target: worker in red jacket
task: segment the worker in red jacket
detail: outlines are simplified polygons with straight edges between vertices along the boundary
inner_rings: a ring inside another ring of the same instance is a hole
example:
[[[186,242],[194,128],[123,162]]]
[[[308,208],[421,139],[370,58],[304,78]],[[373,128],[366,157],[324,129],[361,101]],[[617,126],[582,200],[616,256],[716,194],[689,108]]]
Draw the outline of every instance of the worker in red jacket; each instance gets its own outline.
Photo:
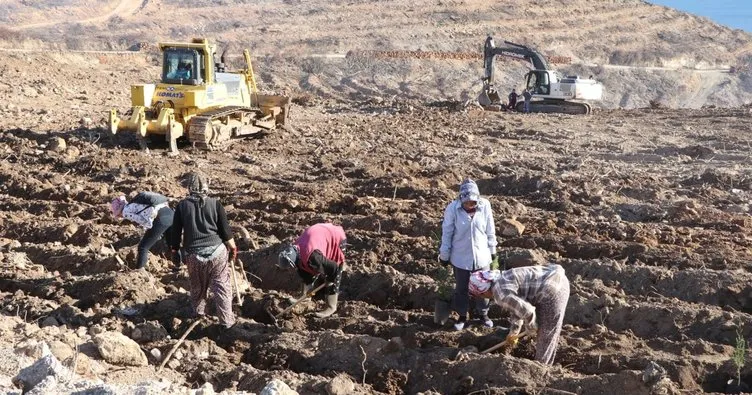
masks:
[[[329,317],[337,310],[339,288],[345,261],[344,248],[346,244],[346,237],[342,227],[328,223],[320,223],[307,228],[295,242],[287,246],[280,252],[278,263],[281,268],[296,268],[304,283],[304,295],[312,290],[317,279],[324,279],[327,283],[325,300],[327,307],[315,315],[320,318]]]

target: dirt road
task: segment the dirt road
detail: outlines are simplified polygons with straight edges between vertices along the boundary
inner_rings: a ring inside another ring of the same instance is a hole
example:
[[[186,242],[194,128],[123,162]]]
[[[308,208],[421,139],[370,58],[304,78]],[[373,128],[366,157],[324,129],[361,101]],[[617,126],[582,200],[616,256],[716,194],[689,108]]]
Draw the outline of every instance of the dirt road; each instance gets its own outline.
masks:
[[[19,30],[32,29],[46,27],[64,23],[69,23],[90,24],[103,22],[115,16],[129,16],[135,14],[143,5],[146,2],[142,0],[118,0],[109,12],[88,18],[76,20],[52,20],[43,22],[39,22],[16,26],[10,26],[9,28],[13,30]]]

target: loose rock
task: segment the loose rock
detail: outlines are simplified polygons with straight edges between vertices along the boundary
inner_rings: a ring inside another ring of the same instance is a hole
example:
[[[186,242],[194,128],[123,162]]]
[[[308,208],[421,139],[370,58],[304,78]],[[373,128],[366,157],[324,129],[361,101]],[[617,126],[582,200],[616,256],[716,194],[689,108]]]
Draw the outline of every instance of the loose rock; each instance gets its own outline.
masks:
[[[511,219],[504,219],[502,222],[503,229],[502,230],[502,235],[510,237],[516,237],[521,236],[525,229],[525,225],[524,225],[512,217]]]
[[[94,341],[100,353],[105,361],[114,365],[140,366],[144,366],[148,364],[147,357],[136,342],[122,334],[118,332],[104,332],[94,337]]]
[[[67,149],[67,145],[65,140],[63,138],[57,137],[53,137],[53,138],[49,140],[48,147],[49,150],[56,152],[63,152]]]
[[[299,395],[297,391],[292,390],[287,384],[277,379],[272,379],[263,389],[259,395]]]
[[[48,354],[39,359],[32,365],[26,368],[22,369],[13,381],[25,391],[29,391],[44,380],[49,376],[58,376],[71,374],[52,354]]]
[[[332,379],[326,386],[326,390],[329,395],[349,395],[353,393],[355,388],[355,385],[348,375],[344,374],[339,374]]]

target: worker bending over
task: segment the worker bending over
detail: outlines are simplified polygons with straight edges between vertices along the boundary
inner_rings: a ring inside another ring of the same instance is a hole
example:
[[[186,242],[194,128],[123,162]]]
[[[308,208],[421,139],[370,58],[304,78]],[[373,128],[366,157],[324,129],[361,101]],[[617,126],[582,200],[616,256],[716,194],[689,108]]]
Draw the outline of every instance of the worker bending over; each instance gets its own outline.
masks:
[[[304,283],[304,295],[312,290],[317,279],[324,279],[327,283],[325,300],[327,307],[322,311],[315,314],[318,318],[330,317],[337,309],[339,287],[345,262],[344,247],[346,243],[346,237],[342,227],[328,223],[321,223],[308,227],[294,243],[286,246],[280,253],[278,257],[278,263],[281,268],[296,268]]]
[[[570,290],[569,282],[562,267],[555,264],[545,266],[531,266],[510,269],[502,272],[494,270],[474,272],[470,279],[470,294],[480,297],[492,297],[499,306],[511,314],[511,324],[509,336],[519,337],[522,333],[531,336],[537,336],[535,360],[552,366],[556,352]]]

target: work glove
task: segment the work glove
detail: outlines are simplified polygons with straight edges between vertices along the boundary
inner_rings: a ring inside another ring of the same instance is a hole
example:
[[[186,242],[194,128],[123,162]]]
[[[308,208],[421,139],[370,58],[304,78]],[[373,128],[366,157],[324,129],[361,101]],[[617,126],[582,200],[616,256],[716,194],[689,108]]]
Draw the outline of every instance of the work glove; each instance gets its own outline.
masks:
[[[533,321],[527,325],[524,334],[525,335],[531,338],[533,338],[537,336],[538,332],[538,328],[537,324]]]
[[[537,316],[536,315],[534,311],[531,318],[529,320],[525,325],[525,329],[524,334],[533,337],[537,335],[538,327],[536,320],[537,320]]]
[[[499,260],[497,255],[493,253],[491,257],[492,259],[490,266],[490,269],[493,270],[499,270]]]
[[[508,338],[515,337],[519,337],[522,330],[523,324],[523,320],[519,319],[520,320],[516,320],[510,324],[509,331],[507,336]]]
[[[231,261],[231,262],[236,260],[238,255],[238,251],[237,247],[234,247],[230,249],[229,254],[229,261]]]
[[[442,266],[447,267],[450,265],[450,261],[448,260],[444,260],[439,258],[439,261]]]

